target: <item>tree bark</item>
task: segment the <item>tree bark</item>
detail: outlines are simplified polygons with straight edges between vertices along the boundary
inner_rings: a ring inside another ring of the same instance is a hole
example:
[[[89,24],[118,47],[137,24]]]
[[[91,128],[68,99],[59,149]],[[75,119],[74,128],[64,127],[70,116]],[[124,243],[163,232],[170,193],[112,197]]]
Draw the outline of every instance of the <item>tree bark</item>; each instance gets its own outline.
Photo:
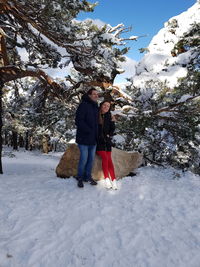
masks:
[[[24,147],[24,139],[22,135],[20,133],[19,138],[19,147]]]
[[[3,127],[2,118],[2,92],[3,84],[0,80],[0,174],[3,174],[2,159],[2,125]]]
[[[43,153],[44,153],[48,154],[49,150],[48,145],[48,141],[46,136],[43,136],[42,141],[42,145]]]
[[[25,137],[25,149],[28,150],[29,148],[29,133],[27,130]]]
[[[33,136],[29,136],[29,150],[32,151],[33,149],[34,144],[33,143]]]
[[[12,131],[12,140],[13,148],[14,150],[18,150],[18,135],[17,131]]]
[[[4,143],[3,141],[4,145],[9,146],[10,141],[9,138],[10,138],[9,135],[8,131],[5,131],[4,134]],[[3,134],[2,133],[2,135],[3,135]]]

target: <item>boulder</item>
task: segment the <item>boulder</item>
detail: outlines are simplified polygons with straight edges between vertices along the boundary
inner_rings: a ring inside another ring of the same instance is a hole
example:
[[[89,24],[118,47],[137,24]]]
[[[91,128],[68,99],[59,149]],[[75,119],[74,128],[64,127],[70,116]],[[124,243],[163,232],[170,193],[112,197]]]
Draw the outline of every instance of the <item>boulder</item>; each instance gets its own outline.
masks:
[[[127,175],[142,164],[142,156],[143,155],[138,152],[127,152],[116,148],[112,148],[112,158],[114,166],[117,179],[122,178]],[[79,149],[77,145],[75,144],[71,144],[63,155],[57,167],[56,168],[56,173],[58,177],[63,178],[68,178],[72,176],[76,176],[77,174],[77,168],[80,155]],[[97,155],[95,155],[95,158],[92,173],[92,177],[96,180],[100,180],[104,178],[102,167],[101,158]]]

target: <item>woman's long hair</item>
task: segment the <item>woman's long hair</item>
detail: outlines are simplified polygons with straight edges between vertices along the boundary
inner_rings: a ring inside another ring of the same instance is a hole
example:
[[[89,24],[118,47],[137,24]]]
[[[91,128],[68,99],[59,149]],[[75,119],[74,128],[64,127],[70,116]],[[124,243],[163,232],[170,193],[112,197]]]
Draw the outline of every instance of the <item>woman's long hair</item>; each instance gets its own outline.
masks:
[[[111,107],[111,102],[110,102],[106,100],[105,100],[101,102],[99,108],[99,124],[103,125],[103,119],[101,115],[101,108],[104,103],[109,103],[110,105],[110,107],[107,113],[110,113]]]

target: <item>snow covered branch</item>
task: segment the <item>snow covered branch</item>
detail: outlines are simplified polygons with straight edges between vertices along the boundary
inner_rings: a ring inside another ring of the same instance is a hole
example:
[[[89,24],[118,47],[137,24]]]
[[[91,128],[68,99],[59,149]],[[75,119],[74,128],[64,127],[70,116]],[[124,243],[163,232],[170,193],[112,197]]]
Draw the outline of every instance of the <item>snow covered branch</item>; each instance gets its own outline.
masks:
[[[29,69],[23,70],[15,66],[11,66],[7,65],[9,66],[0,67],[0,72],[1,80],[3,83],[7,82],[21,78],[28,77],[28,76],[32,77],[36,77],[44,81],[51,86],[56,87],[60,87],[54,80],[43,71],[41,70],[33,70]]]
[[[155,115],[159,114],[163,112],[174,112],[173,108],[174,109],[176,107],[177,107],[181,106],[190,101],[196,99],[200,97],[200,95],[195,96],[191,97],[188,98],[184,101],[173,104],[169,105],[171,106],[165,107],[154,112],[151,113],[154,115]]]

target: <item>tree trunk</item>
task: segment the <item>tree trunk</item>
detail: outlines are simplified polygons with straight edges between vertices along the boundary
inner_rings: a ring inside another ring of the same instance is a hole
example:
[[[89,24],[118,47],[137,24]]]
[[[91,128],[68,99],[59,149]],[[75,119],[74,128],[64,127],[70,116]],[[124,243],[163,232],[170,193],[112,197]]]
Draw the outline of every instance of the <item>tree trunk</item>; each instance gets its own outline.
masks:
[[[9,146],[9,136],[7,131],[5,131],[4,134],[4,144],[8,146]]]
[[[54,152],[57,152],[57,146],[58,142],[56,141],[55,140],[54,147]]]
[[[2,93],[3,83],[0,82],[0,174],[3,174],[2,161]]]
[[[18,135],[17,131],[12,131],[12,140],[13,148],[14,150],[18,150],[18,143],[17,138],[18,140]]]
[[[33,149],[33,136],[30,136],[29,139],[29,148],[31,152]]]
[[[24,139],[22,135],[20,133],[19,138],[19,147],[24,147]]]
[[[25,137],[25,149],[28,150],[29,146],[29,133],[27,130]]]
[[[48,145],[48,141],[46,136],[43,136],[42,141],[42,147],[43,153],[44,153],[48,154],[49,150]]]

